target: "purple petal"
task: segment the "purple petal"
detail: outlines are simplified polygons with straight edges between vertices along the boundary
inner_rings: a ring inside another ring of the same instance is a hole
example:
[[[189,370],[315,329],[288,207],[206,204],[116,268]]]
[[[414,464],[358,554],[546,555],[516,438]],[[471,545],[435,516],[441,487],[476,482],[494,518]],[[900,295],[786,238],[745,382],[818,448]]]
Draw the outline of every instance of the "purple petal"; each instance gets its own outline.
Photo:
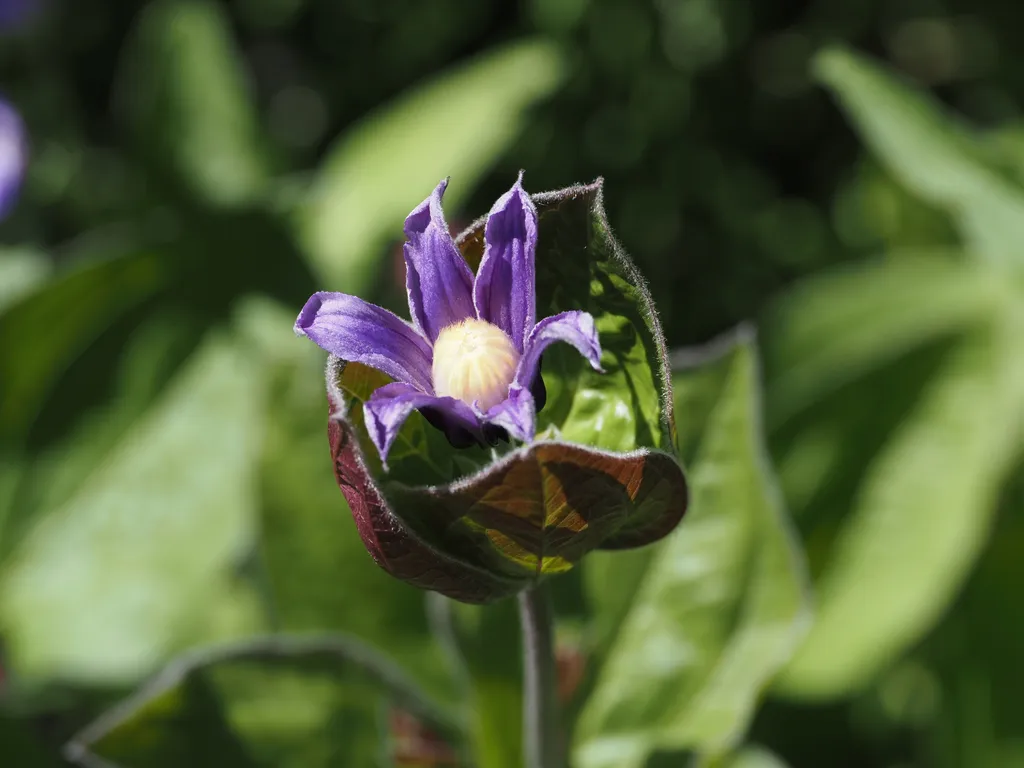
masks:
[[[29,19],[41,4],[41,0],[0,0],[0,30],[14,29]]]
[[[490,212],[485,229],[485,248],[474,286],[474,302],[478,317],[498,326],[509,335],[518,351],[522,354],[527,335],[533,326],[536,314],[535,257],[537,238],[537,214],[534,204],[521,185],[521,174],[513,187],[495,203]]]
[[[441,201],[448,182],[443,180],[429,197],[412,212],[406,220],[404,230],[409,242],[404,245],[407,289],[411,318],[432,343],[442,328],[474,316],[472,271],[452,241],[443,213]]]
[[[511,436],[523,441],[528,441],[533,439],[536,429],[536,411],[534,399],[529,389],[514,383],[510,388],[509,396],[506,400],[491,408],[486,415],[486,421],[504,428]]]
[[[432,351],[429,344],[407,323],[389,311],[347,294],[327,292],[318,292],[311,297],[303,308],[294,326],[296,333],[306,336],[319,346],[345,360],[359,362],[370,366],[423,392],[432,393]]]
[[[0,99],[0,218],[6,215],[15,204],[27,163],[28,148],[25,127],[18,113],[4,101]]]
[[[537,373],[542,353],[550,344],[561,341],[568,343],[575,347],[597,371],[602,370],[600,365],[601,349],[593,318],[589,313],[581,311],[569,311],[543,319],[533,329],[526,343],[526,348],[516,372],[515,381],[523,387],[529,387]]]
[[[403,424],[413,410],[424,408],[432,409],[454,425],[478,437],[482,434],[480,420],[467,405],[451,397],[438,397],[424,393],[404,383],[394,382],[377,389],[364,404],[364,413],[366,425],[371,438],[385,463],[391,447]]]

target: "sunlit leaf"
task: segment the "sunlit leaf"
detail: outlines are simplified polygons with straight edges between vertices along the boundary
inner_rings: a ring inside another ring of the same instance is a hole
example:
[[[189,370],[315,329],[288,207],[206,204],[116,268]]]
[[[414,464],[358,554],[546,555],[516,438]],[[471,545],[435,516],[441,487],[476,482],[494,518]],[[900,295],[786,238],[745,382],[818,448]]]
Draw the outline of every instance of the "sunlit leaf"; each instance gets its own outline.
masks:
[[[460,197],[472,191],[476,181],[520,133],[528,106],[550,93],[562,79],[562,63],[554,45],[536,40],[516,44],[486,54],[415,89],[364,120],[343,137],[331,151],[298,218],[302,239],[324,285],[358,295],[371,285],[381,245],[390,237],[399,237],[405,217],[443,177],[452,176],[454,181],[444,200],[450,212],[456,210]]]
[[[712,768],[787,768],[786,763],[770,752],[760,747],[746,747],[734,755],[714,764]]]
[[[9,248],[0,247],[0,312],[23,295],[45,281],[51,271],[50,260],[43,254],[29,249]]]
[[[693,501],[687,520],[655,549],[576,726],[574,763],[585,768],[639,766],[656,749],[692,749],[713,755],[726,751],[745,730],[761,692],[791,653],[806,627],[808,606],[802,562],[786,520],[762,444],[754,351],[749,341],[739,344],[715,365],[726,368],[717,400],[712,404],[690,471]],[[588,580],[591,590],[615,578],[616,560],[611,556],[590,559],[586,568],[603,573],[598,580]],[[677,383],[684,392],[689,374],[681,373]]]
[[[117,368],[103,372],[115,382],[108,399],[92,407],[84,403],[70,417],[64,412],[59,420],[69,430],[48,443],[46,448],[23,455],[23,472],[10,489],[12,506],[0,525],[0,563],[12,552],[39,516],[63,505],[79,491],[83,483],[100,467],[137,420],[154,404],[180,363],[199,342],[201,332],[184,322],[180,314],[155,311],[135,326],[119,351]],[[71,373],[62,373],[61,381],[72,380],[72,392],[82,381]],[[44,404],[40,412],[41,421],[53,416]],[[47,403],[61,403],[60,395],[54,391]],[[86,352],[86,359],[96,366],[95,359]]]
[[[387,575],[376,566],[365,550],[343,499],[339,497],[323,441],[322,357],[316,348],[295,337],[291,327],[294,318],[289,310],[265,300],[250,300],[237,315],[238,330],[250,339],[250,354],[270,381],[260,473],[260,552],[266,586],[276,627],[286,631],[344,631],[370,644],[402,666],[435,700],[435,707],[455,708],[457,697],[452,669],[441,647],[434,641],[423,593]]]
[[[269,173],[241,56],[236,49],[229,20],[220,5],[206,0],[159,0],[144,7],[123,57],[116,86],[118,107],[144,153],[171,181],[212,204],[229,205],[249,201],[260,193]]]
[[[831,49],[817,57],[814,68],[819,79],[835,91],[864,139],[884,163],[906,186],[923,198],[949,211],[958,219],[965,241],[983,256],[999,263],[1021,262],[1019,243],[1024,242],[1024,188],[1011,176],[1005,164],[985,141],[927,96],[904,83],[869,60],[842,49]]]
[[[213,338],[190,363],[148,415],[130,430],[71,498],[36,525],[6,565],[0,587],[0,615],[10,663],[24,679],[129,680],[150,668],[194,632],[194,623],[204,615],[211,583],[238,565],[253,537],[253,487],[258,434],[258,393],[248,361],[224,339]]]
[[[841,385],[936,338],[989,319],[1006,307],[1013,295],[1004,277],[993,271],[940,253],[921,257],[893,259],[858,266],[806,280],[778,300],[766,319],[764,353],[766,358],[768,414],[776,424]]]
[[[985,543],[1001,484],[1021,446],[1021,422],[1024,375],[1020,362],[1020,328],[994,324],[996,330],[982,329],[959,344],[873,463],[857,495],[852,515],[845,522],[817,583],[819,614],[807,640],[779,683],[786,692],[806,696],[842,695],[865,684],[889,661],[931,627],[961,585]]]

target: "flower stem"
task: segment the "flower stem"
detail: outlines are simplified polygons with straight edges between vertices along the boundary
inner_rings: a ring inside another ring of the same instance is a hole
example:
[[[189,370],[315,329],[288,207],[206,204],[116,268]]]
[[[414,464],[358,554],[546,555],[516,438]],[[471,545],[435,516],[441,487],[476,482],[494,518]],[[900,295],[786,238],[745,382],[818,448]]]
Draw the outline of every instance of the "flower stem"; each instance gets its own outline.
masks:
[[[546,587],[539,585],[518,595],[524,654],[524,699],[523,722],[524,755],[526,768],[562,768],[557,691],[557,675],[553,637],[553,615]]]

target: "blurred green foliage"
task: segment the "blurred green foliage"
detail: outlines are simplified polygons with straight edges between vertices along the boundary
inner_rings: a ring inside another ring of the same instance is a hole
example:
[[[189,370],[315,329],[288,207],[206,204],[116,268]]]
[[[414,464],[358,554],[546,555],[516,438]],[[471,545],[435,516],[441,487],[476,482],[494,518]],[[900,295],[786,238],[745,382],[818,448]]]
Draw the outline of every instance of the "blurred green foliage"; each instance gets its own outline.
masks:
[[[314,289],[344,290],[395,304],[404,290],[394,250],[405,214],[448,174],[453,229],[482,213],[522,167],[533,192],[604,176],[609,220],[651,284],[675,356],[680,449],[694,489],[690,515],[668,540],[642,551],[596,555],[555,584],[570,747],[577,766],[675,766],[695,752],[704,766],[893,766],[999,768],[1024,764],[1023,484],[1021,480],[1024,168],[1016,36],[1024,10],[1008,0],[797,3],[790,0],[431,0],[79,0],[49,0],[24,27],[0,31],[0,88],[27,118],[33,156],[20,205],[0,226],[0,747],[4,765],[47,766],[94,751],[124,768],[187,764],[262,766],[518,765],[520,653],[511,606],[458,607],[390,579],[367,558],[333,479],[326,442],[321,353],[291,336],[293,315]],[[746,319],[759,328],[694,348]],[[167,664],[122,708],[109,707]]]

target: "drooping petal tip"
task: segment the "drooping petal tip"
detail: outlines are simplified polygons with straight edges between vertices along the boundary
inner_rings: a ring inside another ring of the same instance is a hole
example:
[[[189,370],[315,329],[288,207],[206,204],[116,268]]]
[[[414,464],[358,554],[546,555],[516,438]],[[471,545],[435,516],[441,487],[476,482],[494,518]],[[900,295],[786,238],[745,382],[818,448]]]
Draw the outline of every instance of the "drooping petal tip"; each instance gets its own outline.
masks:
[[[600,362],[602,352],[598,333],[592,315],[583,311],[569,311],[542,319],[532,330],[526,344],[526,348],[519,365],[515,380],[520,386],[529,387],[537,374],[542,354],[554,342],[565,342],[576,348],[595,370],[603,372]]]
[[[421,392],[432,393],[431,366],[432,354],[430,346],[414,328],[393,313],[356,297],[341,293],[319,292],[311,296],[301,311],[294,326],[296,333],[306,336],[319,346],[344,360],[358,362],[368,365],[399,381],[413,386]]]
[[[296,335],[301,336],[309,336],[308,331],[312,326],[318,312],[323,302],[323,298],[329,293],[325,292],[319,292],[314,294],[309,298],[300,311],[293,328]]]
[[[405,220],[403,230],[406,237],[412,237],[422,233],[431,222],[440,214],[443,221],[442,205],[443,197],[450,179],[446,177],[440,181],[431,194],[412,211]]]

